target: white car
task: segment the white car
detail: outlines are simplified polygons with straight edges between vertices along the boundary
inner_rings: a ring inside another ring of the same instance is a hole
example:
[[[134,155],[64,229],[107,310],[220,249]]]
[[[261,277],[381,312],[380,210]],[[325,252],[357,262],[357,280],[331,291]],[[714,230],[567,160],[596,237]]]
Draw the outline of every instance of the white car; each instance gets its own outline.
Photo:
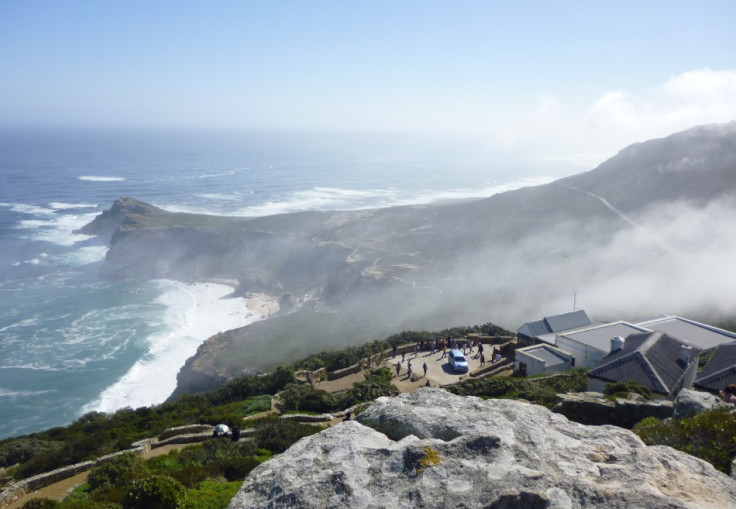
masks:
[[[454,349],[449,351],[449,361],[450,365],[454,371],[463,372],[468,372],[469,368],[467,360],[461,351],[456,349]]]

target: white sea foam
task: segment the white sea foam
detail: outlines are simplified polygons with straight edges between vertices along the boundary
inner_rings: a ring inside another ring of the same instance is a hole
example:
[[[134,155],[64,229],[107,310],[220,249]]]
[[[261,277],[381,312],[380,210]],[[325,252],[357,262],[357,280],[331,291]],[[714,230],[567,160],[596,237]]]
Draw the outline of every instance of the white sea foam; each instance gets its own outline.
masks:
[[[78,176],[78,180],[84,181],[99,182],[114,182],[125,181],[126,179],[122,177],[104,176]]]
[[[67,265],[77,266],[89,264],[103,260],[104,260],[108,249],[107,246],[101,245],[94,245],[92,246],[85,246],[68,253],[56,257],[56,259]],[[86,239],[88,236],[79,236]]]
[[[35,240],[40,240],[64,246],[71,246],[78,242],[91,238],[93,236],[71,233],[75,230],[80,228],[94,219],[97,213],[90,213],[86,214],[75,215],[63,214],[54,214],[50,217],[41,219],[33,219],[23,220],[19,222],[20,229],[33,230],[31,238]]]
[[[203,283],[189,285],[170,281],[162,281],[165,291],[157,301],[167,306],[164,319],[168,327],[167,332],[153,335],[148,338],[149,346],[147,351],[120,380],[103,391],[98,398],[85,406],[81,412],[98,411],[109,412],[129,406],[134,408],[162,403],[176,388],[176,375],[187,359],[194,354],[201,343],[209,337],[217,333],[246,325],[258,319],[257,313],[249,313],[242,298],[224,298],[234,290],[229,286],[219,284]]]
[[[234,201],[242,199],[242,197],[239,193],[231,194],[206,193],[205,193],[201,194],[197,194],[196,196],[212,200]]]
[[[0,332],[5,332],[16,328],[31,327],[39,324],[39,320],[35,316],[31,318],[27,318],[0,328]]]
[[[26,391],[16,391],[0,387],[0,398],[4,397],[7,398],[14,398],[23,397],[25,398],[43,394],[52,393],[57,391],[52,390],[32,391],[24,390]]]
[[[54,209],[47,208],[33,205],[25,204],[13,203],[1,202],[0,206],[9,208],[13,212],[32,215],[51,215],[55,213]]]
[[[80,209],[85,208],[97,208],[97,204],[77,203],[50,202],[49,206],[56,210]]]
[[[526,187],[547,184],[555,179],[551,177],[538,177],[518,180],[502,184],[491,184],[482,187],[441,191],[431,190],[423,190],[412,192],[392,188],[360,190],[325,187],[315,187],[309,190],[294,192],[281,201],[270,201],[263,204],[241,209],[232,214],[241,216],[256,217],[314,210],[356,210],[408,205],[422,205],[445,200],[455,200],[488,197],[499,193]]]

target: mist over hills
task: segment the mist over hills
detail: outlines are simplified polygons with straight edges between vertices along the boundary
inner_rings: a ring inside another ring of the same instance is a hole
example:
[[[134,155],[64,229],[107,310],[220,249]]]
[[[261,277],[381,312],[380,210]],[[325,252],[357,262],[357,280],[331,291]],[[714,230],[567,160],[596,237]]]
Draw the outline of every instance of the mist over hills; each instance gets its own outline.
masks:
[[[179,374],[179,393],[207,389],[245,371],[264,370],[313,352],[379,338],[403,329],[433,329],[492,321],[510,329],[541,315],[572,310],[574,297],[597,320],[641,317],[669,313],[716,321],[731,317],[736,304],[734,257],[736,253],[736,122],[699,127],[663,138],[632,145],[591,171],[544,185],[498,194],[485,199],[349,212],[312,212],[253,218],[227,218],[158,212],[123,213],[115,231],[102,273],[106,278],[161,277],[189,280],[212,278],[238,279],[240,294],[258,291],[282,298],[282,313],[268,320],[216,336],[204,343]]]

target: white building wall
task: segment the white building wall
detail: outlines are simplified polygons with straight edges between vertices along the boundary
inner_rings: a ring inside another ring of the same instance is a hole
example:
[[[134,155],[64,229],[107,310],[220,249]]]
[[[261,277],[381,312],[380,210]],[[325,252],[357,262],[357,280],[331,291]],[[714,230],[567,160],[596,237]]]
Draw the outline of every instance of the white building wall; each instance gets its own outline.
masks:
[[[578,342],[562,336],[558,336],[556,343],[557,348],[572,355],[575,360],[575,368],[586,368],[590,369],[596,366],[609,352],[600,350],[587,345],[584,345]]]
[[[518,372],[520,363],[525,363],[527,368],[527,375],[532,375],[541,374],[545,373],[545,363],[539,359],[530,356],[521,351],[517,350],[515,354],[515,371]]]

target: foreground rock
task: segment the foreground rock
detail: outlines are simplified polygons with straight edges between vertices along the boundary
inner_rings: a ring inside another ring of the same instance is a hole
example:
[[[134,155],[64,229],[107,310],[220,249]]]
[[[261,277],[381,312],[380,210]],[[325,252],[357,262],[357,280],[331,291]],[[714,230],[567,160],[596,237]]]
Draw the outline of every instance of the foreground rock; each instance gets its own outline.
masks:
[[[250,507],[437,507],[536,508],[736,508],[736,483],[707,463],[667,447],[646,446],[631,432],[611,426],[583,426],[535,405],[513,401],[454,396],[440,389],[424,389],[392,398],[381,398],[354,421],[349,421],[298,442],[286,452],[253,470],[229,505],[232,509]]]

